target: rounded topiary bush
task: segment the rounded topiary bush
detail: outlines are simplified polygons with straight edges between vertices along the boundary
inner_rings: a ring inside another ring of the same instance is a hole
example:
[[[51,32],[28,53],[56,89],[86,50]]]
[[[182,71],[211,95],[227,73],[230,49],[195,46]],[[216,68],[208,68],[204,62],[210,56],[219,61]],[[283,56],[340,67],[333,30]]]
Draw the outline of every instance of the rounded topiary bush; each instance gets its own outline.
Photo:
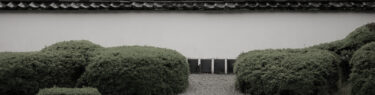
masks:
[[[45,64],[40,62],[39,59],[40,59],[37,53],[38,52],[29,52],[19,53],[21,52],[15,53],[8,52],[6,53],[0,53],[1,56],[0,61],[0,95],[34,95],[38,92],[39,88],[47,87],[48,83],[44,82],[43,77],[47,76],[48,72],[45,68],[46,66]]]
[[[16,52],[12,53],[11,51],[6,53],[0,53],[0,95],[32,95],[36,93],[40,89],[38,88],[43,88],[56,86],[67,87],[71,87],[75,86],[78,79],[81,75],[84,70],[82,70],[85,66],[81,64],[87,62],[80,54],[72,52],[28,52],[24,53]]]
[[[161,48],[140,46],[123,46],[119,47],[108,48],[104,50],[95,58],[94,63],[89,65],[80,80],[80,85],[85,86],[96,87],[104,95],[174,95],[183,91],[188,85],[189,67],[185,57],[179,53],[173,50]]]
[[[237,77],[236,82],[236,87],[241,91],[248,94],[253,95],[329,95],[336,90],[336,83],[339,77],[338,70],[338,64],[340,60],[336,55],[328,51],[315,49],[278,49],[274,50],[271,49],[267,50],[256,50],[241,54],[237,59],[235,65],[235,73]]]
[[[99,50],[103,49],[102,47],[93,43],[89,41],[83,40],[73,40],[71,41],[65,41],[56,43],[41,50],[41,55],[43,55],[42,59],[39,61],[41,61],[47,65],[46,69],[49,70],[51,79],[45,81],[47,81],[53,85],[60,87],[72,87],[76,86],[77,81],[83,73],[85,71],[85,67],[89,64],[92,63],[92,58],[97,55]]]
[[[352,72],[350,75],[350,81],[352,85],[352,95],[375,95],[375,42],[374,42],[367,44],[362,47],[358,50],[356,51],[352,58],[350,62],[350,64],[352,67]]]
[[[82,54],[85,58],[85,59],[89,60],[90,58],[96,55],[98,50],[99,50],[104,48],[99,45],[98,45],[86,40],[70,40],[72,41],[67,41],[59,42],[44,48],[40,51],[45,52],[73,52]]]
[[[103,47],[92,43],[88,41],[80,40],[82,41],[68,41],[60,42],[45,48],[40,52],[6,52],[0,53],[0,95],[33,95],[41,88],[51,87],[55,86],[64,87],[72,87],[76,86],[77,81],[85,70],[85,67],[91,62],[91,58],[98,54],[95,52]]]
[[[353,55],[355,51],[364,45],[368,43],[373,42],[375,41],[375,23],[371,23],[364,25],[356,29],[343,39],[328,43],[324,43],[319,45],[316,45],[309,48],[314,48],[328,50],[340,55],[342,62],[340,65],[341,69],[342,67],[343,79],[348,79],[350,72],[351,67],[349,66],[349,62]]]

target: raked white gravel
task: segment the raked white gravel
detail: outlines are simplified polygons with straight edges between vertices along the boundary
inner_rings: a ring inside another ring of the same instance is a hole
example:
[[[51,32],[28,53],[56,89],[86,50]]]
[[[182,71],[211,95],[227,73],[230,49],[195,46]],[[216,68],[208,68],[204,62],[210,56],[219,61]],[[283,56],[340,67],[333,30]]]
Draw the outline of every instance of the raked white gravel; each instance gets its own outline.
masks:
[[[189,86],[185,92],[179,95],[244,95],[235,89],[235,75],[231,74],[190,74],[189,79]]]

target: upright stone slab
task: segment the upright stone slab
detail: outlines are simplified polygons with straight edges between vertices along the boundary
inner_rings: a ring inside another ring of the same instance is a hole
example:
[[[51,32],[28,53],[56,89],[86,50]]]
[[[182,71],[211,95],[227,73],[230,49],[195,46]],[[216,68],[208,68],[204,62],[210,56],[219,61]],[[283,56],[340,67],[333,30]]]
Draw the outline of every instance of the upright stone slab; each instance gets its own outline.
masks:
[[[225,59],[214,59],[214,73],[217,74],[225,74]]]
[[[211,73],[211,65],[212,59],[201,59],[200,69],[201,73]]]
[[[190,73],[199,73],[200,72],[198,62],[200,60],[196,59],[188,59],[189,66],[190,70]]]
[[[227,59],[227,72],[228,74],[233,73],[233,69],[235,61],[235,59]]]

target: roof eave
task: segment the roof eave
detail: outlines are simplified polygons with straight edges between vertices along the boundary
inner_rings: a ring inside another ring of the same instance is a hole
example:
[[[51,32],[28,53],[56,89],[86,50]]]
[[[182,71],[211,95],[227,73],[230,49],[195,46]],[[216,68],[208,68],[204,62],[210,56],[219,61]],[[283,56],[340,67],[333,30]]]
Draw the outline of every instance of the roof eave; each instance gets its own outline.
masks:
[[[375,11],[375,0],[368,1],[364,0],[363,1],[357,0],[352,1],[348,0],[334,1],[311,1],[301,0],[297,1],[287,0],[269,0],[267,1],[263,0],[262,2],[254,0],[229,0],[225,1],[203,0],[184,0],[180,1],[156,0],[0,0],[0,10],[103,10],[101,9],[110,10],[286,10],[290,11],[301,10],[311,11],[324,10],[352,11]]]

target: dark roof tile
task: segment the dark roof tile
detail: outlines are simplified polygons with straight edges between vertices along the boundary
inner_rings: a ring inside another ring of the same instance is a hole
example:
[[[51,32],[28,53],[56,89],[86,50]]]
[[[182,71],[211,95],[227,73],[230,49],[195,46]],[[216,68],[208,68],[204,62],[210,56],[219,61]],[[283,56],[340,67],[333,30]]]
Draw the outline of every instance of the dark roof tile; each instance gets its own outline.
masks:
[[[130,10],[134,9],[153,10],[160,10],[158,9],[167,10],[221,10],[230,9],[232,10],[237,9],[244,10],[242,9],[270,10],[268,9],[277,10],[333,10],[356,11],[360,10],[375,11],[375,0],[369,1],[357,0],[351,1],[345,0],[337,1],[333,2],[333,1],[326,2],[327,0],[278,0],[233,0],[229,1],[223,0],[219,1],[209,0],[202,0],[204,1],[194,0],[190,1],[184,0],[175,0],[177,1],[169,0],[170,1],[143,0],[123,1],[119,0],[115,1],[111,0],[86,0],[87,1],[79,0],[22,0],[22,2],[18,0],[8,1],[4,0],[0,0],[0,10],[34,10],[32,9],[41,10],[61,10],[94,9],[101,9]],[[112,1],[108,3],[107,1]],[[215,2],[208,2],[213,1]]]

